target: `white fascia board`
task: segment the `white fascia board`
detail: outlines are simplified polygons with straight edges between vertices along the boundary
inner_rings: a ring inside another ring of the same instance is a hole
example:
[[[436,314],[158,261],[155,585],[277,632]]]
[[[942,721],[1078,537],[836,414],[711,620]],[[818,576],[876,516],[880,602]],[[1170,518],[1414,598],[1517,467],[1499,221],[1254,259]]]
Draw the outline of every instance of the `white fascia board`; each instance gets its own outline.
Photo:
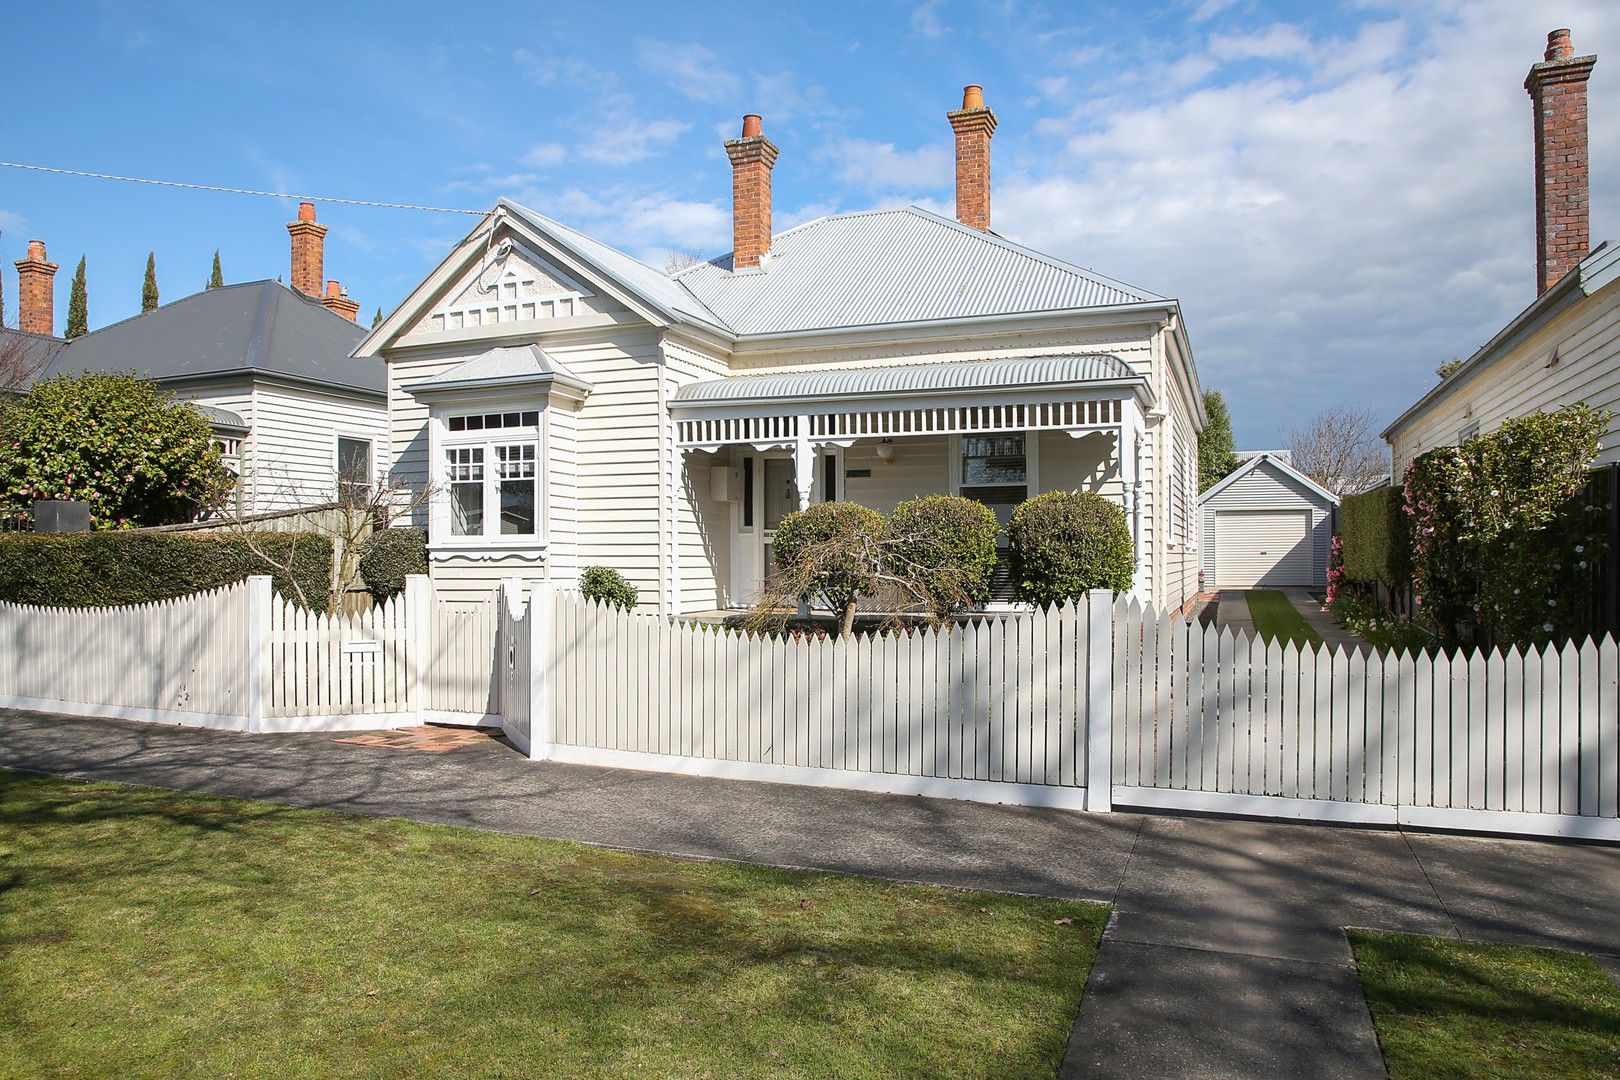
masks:
[[[1047,383],[1014,387],[987,387],[888,391],[881,393],[844,393],[783,399],[779,395],[719,400],[671,401],[670,411],[697,416],[705,413],[728,414],[744,408],[752,415],[796,415],[821,406],[859,403],[865,411],[877,411],[887,408],[910,409],[959,406],[964,398],[978,398],[994,404],[1038,404],[1052,401],[1055,394],[1074,400],[1110,400],[1130,394],[1151,408],[1154,398],[1146,379],[1139,377],[1124,380]]]

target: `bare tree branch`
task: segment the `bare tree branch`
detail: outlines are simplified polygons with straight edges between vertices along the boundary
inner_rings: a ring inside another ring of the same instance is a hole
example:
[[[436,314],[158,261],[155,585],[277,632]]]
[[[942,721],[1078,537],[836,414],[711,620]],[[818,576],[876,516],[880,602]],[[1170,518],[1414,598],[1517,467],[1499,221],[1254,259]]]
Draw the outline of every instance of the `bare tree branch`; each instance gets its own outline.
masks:
[[[1389,477],[1390,463],[1388,450],[1375,433],[1371,414],[1363,409],[1344,408],[1324,410],[1305,429],[1296,428],[1289,435],[1288,444],[1293,466],[1327,489],[1341,496],[1358,493]]]

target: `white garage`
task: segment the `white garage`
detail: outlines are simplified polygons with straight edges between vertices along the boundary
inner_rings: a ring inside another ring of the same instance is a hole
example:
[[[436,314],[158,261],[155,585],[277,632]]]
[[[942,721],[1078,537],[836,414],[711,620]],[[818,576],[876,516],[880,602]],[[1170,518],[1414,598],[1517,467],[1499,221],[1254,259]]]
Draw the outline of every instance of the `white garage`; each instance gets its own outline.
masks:
[[[1203,530],[1202,565],[1205,590],[1295,586],[1324,587],[1338,498],[1273,454],[1255,455],[1200,497]]]

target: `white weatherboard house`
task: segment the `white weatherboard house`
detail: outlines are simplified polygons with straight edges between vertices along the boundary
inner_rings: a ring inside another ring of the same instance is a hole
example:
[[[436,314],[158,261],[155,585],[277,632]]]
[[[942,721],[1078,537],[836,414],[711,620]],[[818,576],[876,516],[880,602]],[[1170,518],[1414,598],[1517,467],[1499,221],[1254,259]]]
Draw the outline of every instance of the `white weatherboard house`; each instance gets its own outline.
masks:
[[[950,117],[958,142],[958,221],[911,207],[829,216],[772,236],[769,182],[778,151],[752,115],[726,147],[734,169],[734,252],[669,275],[529,209],[503,199],[360,347],[357,354],[387,361],[394,480],[434,488],[426,510],[431,572],[440,595],[484,598],[502,577],[541,577],[567,586],[587,564],[614,567],[639,588],[643,607],[672,614],[746,607],[770,571],[773,530],[786,513],[820,500],[852,500],[887,512],[906,497],[953,491],[984,501],[1005,518],[1020,501],[1047,490],[1099,491],[1123,507],[1139,550],[1135,594],[1173,608],[1196,592],[1196,446],[1204,420],[1198,378],[1177,302],[1011,243],[989,230],[988,151],[996,120],[974,86]]]
[[[1204,588],[1215,589],[1324,585],[1339,498],[1268,451],[1252,457],[1201,495]]]
[[[1534,301],[1402,414],[1382,433],[1392,448],[1393,477],[1398,484],[1414,458],[1437,447],[1458,445],[1476,435],[1491,432],[1506,420],[1581,402],[1616,414],[1602,438],[1598,464],[1620,463],[1620,249],[1604,243],[1589,251],[1586,83],[1597,57],[1574,55],[1567,29],[1550,34],[1545,60],[1532,66],[1526,84],[1535,106],[1537,209],[1537,295]]]

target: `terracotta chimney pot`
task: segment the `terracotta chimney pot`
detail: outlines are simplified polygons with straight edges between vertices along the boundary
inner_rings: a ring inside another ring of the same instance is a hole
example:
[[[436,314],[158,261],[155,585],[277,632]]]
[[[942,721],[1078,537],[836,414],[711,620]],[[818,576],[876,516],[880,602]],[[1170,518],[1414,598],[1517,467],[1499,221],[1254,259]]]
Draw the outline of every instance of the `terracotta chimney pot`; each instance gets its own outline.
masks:
[[[726,141],[724,145],[733,168],[733,271],[757,268],[771,248],[771,175],[778,152],[776,145],[763,135],[762,120],[758,114],[744,115],[741,138]]]

